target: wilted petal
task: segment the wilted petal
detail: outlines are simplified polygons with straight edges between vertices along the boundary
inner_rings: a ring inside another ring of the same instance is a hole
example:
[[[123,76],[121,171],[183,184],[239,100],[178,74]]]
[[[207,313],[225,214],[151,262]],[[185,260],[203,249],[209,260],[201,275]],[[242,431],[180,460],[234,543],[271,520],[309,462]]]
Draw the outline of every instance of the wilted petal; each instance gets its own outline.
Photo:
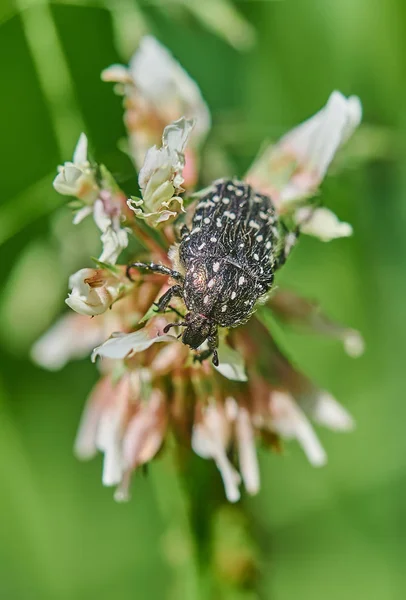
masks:
[[[324,207],[317,208],[313,210],[309,207],[304,207],[296,211],[295,217],[296,223],[300,225],[300,229],[303,233],[314,236],[325,242],[338,238],[351,236],[353,232],[352,227],[349,223],[341,222],[333,212]]]
[[[223,376],[233,381],[239,381],[243,382],[247,381],[247,376],[245,370],[245,364],[242,355],[225,343],[225,341],[220,341],[218,349],[219,365],[215,367]]]
[[[319,391],[305,397],[300,401],[300,405],[307,414],[311,418],[317,423],[335,431],[351,431],[354,427],[354,421],[352,417],[340,403],[329,393],[325,391]]]
[[[196,422],[193,428],[192,437],[192,448],[198,455],[204,458],[211,458],[214,460],[223,480],[227,499],[231,502],[237,502],[240,498],[239,486],[241,479],[238,473],[230,462],[227,456],[226,450],[228,431],[228,425],[225,419],[224,413],[213,404],[209,404],[203,411],[201,419]]]
[[[245,407],[239,407],[236,419],[236,436],[237,440],[240,470],[245,487],[249,494],[255,495],[259,491],[260,485],[260,477],[257,453],[256,449],[254,432],[249,412]]]
[[[123,440],[123,453],[125,462],[128,468],[134,469],[140,465],[150,461],[158,451],[162,444],[166,423],[165,398],[162,392],[158,389],[154,389],[147,403],[141,407],[128,424]]]
[[[128,411],[130,396],[130,378],[125,374],[113,390],[114,397],[102,413],[99,424],[96,439],[97,448],[104,453],[103,472],[102,480],[104,485],[108,486],[117,485],[121,480],[125,469],[125,465],[122,450],[122,441],[123,431]]]
[[[101,343],[105,336],[104,329],[95,320],[91,320],[79,314],[68,313],[59,319],[33,346],[31,352],[31,357],[36,363],[45,368],[51,370],[59,370],[68,362],[73,359],[83,358],[89,354],[96,344]]]
[[[310,463],[314,466],[323,466],[327,461],[327,456],[316,435],[311,425],[299,407],[290,395],[281,391],[274,391],[271,395],[270,403],[271,419],[271,426],[273,430],[284,438],[289,439],[296,439],[302,447]]]
[[[145,350],[157,342],[171,342],[176,341],[176,337],[169,334],[153,337],[151,337],[150,332],[144,328],[136,332],[128,334],[116,334],[101,345],[94,349],[91,356],[93,363],[98,356],[115,359],[122,359],[128,356]]]
[[[91,458],[96,454],[97,448],[96,439],[97,441],[97,433],[100,421],[103,411],[114,396],[114,388],[110,377],[105,377],[96,384],[86,402],[86,405],[82,415],[74,446],[74,451],[77,457],[83,460],[87,460]]]

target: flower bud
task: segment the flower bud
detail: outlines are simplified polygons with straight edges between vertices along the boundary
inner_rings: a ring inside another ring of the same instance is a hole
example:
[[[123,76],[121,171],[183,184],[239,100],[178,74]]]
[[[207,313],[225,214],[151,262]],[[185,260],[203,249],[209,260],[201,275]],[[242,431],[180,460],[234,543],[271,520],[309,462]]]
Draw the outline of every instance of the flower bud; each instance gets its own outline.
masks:
[[[118,297],[121,291],[122,285],[119,279],[106,269],[96,269],[86,268],[80,270],[71,276],[69,280],[69,286],[72,291],[65,301],[67,305],[75,311],[80,314],[91,316],[102,314],[107,310]]]
[[[53,186],[59,194],[73,196],[81,200],[87,204],[93,204],[98,195],[99,191],[95,178],[94,173],[87,158],[87,137],[83,132],[78,141],[73,158],[73,162],[65,162],[63,166],[58,166],[58,174],[53,182]]]

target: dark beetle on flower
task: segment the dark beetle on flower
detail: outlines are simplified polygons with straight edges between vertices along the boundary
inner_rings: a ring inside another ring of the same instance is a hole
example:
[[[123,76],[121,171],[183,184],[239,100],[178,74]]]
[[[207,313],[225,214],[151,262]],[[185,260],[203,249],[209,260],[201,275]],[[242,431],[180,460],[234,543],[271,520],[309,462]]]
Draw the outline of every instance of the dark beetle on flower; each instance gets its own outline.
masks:
[[[185,224],[181,231],[181,242],[173,247],[169,253],[176,271],[160,264],[135,262],[127,267],[127,275],[131,279],[130,272],[132,268],[144,269],[172,277],[177,282],[158,301],[158,311],[164,311],[173,297],[181,297],[189,311],[182,322],[169,323],[164,330],[165,334],[174,326],[185,326],[181,341],[195,350],[207,340],[209,348],[196,356],[201,361],[213,355],[213,364],[218,365],[218,340],[217,327],[235,327],[247,321],[254,311],[257,304],[264,300],[272,286],[275,272],[285,261],[298,236],[298,230],[289,232],[279,218],[269,197],[257,193],[248,184],[235,180],[222,180],[217,182],[199,199],[192,221],[191,230]]]

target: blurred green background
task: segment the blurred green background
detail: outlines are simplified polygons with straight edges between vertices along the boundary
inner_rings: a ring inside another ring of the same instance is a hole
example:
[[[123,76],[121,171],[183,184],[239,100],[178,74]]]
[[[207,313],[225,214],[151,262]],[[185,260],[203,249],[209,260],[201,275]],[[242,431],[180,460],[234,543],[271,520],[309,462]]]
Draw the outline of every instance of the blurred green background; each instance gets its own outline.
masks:
[[[236,173],[242,174],[265,137],[275,138],[320,108],[334,89],[362,97],[365,126],[348,148],[347,168],[323,184],[323,201],[354,226],[355,237],[326,244],[305,238],[278,279],[305,295],[317,299],[332,316],[364,332],[367,344],[366,354],[356,361],[346,357],[337,343],[281,330],[276,335],[302,369],[335,395],[355,417],[358,429],[348,436],[319,431],[329,455],[328,467],[313,470],[296,444],[289,444],[283,457],[261,452],[262,492],[255,498],[243,498],[242,507],[249,517],[245,526],[257,545],[261,573],[256,596],[216,591],[211,597],[332,600],[400,600],[406,597],[406,407],[404,403],[406,322],[406,187],[405,148],[406,5],[404,0],[296,0],[235,2],[239,20],[232,22],[231,4],[216,2],[102,0],[46,3],[26,0],[3,0],[0,6],[0,60],[3,90],[0,96],[1,166],[0,226],[1,317],[0,520],[0,599],[197,599],[195,575],[186,546],[188,531],[185,503],[172,472],[160,460],[147,477],[135,477],[132,502],[123,506],[114,503],[111,490],[101,487],[101,459],[81,465],[72,455],[72,445],[84,400],[98,374],[89,360],[72,363],[59,372],[49,373],[33,365],[28,357],[31,344],[62,313],[68,274],[90,263],[98,238],[86,224],[74,230],[62,198],[50,187],[57,164],[70,159],[79,133],[86,130],[97,161],[104,162],[129,191],[135,180],[128,158],[117,149],[117,140],[124,135],[121,101],[99,77],[102,69],[114,62],[126,63],[142,31],[151,30],[174,54],[198,82],[212,110],[214,125],[211,142],[222,144]],[[214,465],[195,459],[205,481],[221,484]]]

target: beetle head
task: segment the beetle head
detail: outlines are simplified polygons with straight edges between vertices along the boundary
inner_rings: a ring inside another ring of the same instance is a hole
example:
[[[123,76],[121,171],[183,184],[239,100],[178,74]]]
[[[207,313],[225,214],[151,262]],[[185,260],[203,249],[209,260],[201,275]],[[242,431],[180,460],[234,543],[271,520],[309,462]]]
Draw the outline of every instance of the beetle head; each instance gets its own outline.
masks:
[[[186,345],[193,349],[197,349],[207,338],[211,333],[213,329],[213,324],[210,319],[202,315],[194,313],[188,313],[186,316],[186,322],[185,329],[182,336],[182,342]]]

